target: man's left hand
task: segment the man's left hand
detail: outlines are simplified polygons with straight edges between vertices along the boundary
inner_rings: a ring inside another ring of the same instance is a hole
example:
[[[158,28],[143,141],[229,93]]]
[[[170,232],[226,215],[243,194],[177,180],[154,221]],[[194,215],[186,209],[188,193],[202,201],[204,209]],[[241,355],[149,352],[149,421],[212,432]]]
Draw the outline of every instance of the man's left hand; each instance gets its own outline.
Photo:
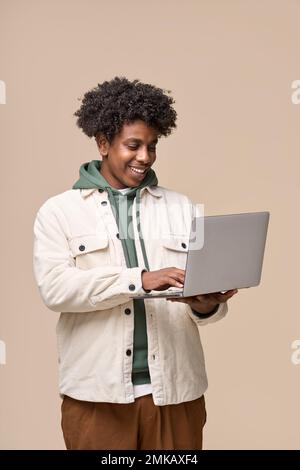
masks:
[[[199,313],[206,314],[210,313],[218,304],[223,303],[230,299],[234,295],[238,292],[237,288],[232,290],[230,290],[223,294],[219,292],[208,294],[199,295],[187,297],[167,298],[167,300],[174,302],[181,302],[189,304],[192,309]]]

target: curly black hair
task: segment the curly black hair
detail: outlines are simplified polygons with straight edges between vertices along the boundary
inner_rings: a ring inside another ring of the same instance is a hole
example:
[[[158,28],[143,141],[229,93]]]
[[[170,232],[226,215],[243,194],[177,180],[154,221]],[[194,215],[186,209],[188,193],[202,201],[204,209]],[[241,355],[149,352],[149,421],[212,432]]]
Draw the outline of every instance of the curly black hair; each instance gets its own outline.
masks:
[[[149,84],[142,83],[137,79],[130,81],[124,77],[116,77],[109,81],[106,81],[86,93],[83,98],[81,107],[73,114],[78,117],[77,124],[88,137],[96,137],[98,133],[103,133],[110,143],[113,140],[114,136],[120,132],[124,124],[133,122],[136,120],[141,120],[151,127],[157,130],[159,136],[166,136],[170,134],[172,129],[176,127],[176,120],[177,114],[173,107],[171,106],[174,102],[173,98],[167,95],[164,90]]]

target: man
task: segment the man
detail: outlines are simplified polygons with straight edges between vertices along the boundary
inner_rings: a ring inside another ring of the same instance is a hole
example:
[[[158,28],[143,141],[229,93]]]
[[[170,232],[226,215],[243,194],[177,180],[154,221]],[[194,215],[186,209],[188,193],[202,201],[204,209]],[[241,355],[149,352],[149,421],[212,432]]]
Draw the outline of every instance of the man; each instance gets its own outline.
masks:
[[[80,108],[76,113],[78,125],[87,136],[95,138],[101,158],[82,165],[79,179],[71,189],[46,201],[38,212],[35,223],[34,265],[35,275],[43,301],[51,309],[61,313],[57,328],[60,371],[60,393],[64,397],[62,405],[62,426],[67,449],[202,449],[202,431],[206,418],[204,395],[207,385],[204,361],[198,326],[221,319],[227,311],[226,302],[236,291],[176,299],[132,299],[132,294],[183,286],[185,264],[190,228],[195,208],[186,196],[159,186],[152,166],[156,159],[156,146],[160,137],[169,135],[176,124],[176,113],[172,106],[174,100],[161,89],[148,84],[117,77],[101,84],[85,94]],[[176,206],[176,218],[170,211]]]

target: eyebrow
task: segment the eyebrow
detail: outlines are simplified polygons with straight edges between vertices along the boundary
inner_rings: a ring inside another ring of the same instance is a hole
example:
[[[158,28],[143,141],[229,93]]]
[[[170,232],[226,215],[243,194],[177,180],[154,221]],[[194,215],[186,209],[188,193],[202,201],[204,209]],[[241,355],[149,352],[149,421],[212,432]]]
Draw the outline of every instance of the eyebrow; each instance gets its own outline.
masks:
[[[140,143],[143,143],[143,140],[135,137],[130,137],[124,140],[126,141],[124,142],[133,141]],[[158,143],[158,138],[155,139],[149,143],[151,144],[156,143],[154,144]]]

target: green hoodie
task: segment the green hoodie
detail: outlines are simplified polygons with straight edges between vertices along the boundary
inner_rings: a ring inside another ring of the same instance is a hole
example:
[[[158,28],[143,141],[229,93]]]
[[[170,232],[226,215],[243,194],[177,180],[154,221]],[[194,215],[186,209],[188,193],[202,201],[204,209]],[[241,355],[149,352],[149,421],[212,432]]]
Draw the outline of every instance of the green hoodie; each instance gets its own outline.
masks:
[[[144,179],[138,187],[130,188],[124,195],[115,188],[111,187],[104,177],[100,174],[101,165],[101,161],[97,160],[93,160],[80,166],[80,179],[73,185],[73,189],[85,189],[96,188],[107,191],[110,204],[117,223],[123,250],[126,261],[127,268],[137,267],[138,263],[135,244],[134,237],[127,236],[128,232],[128,227],[132,227],[132,213],[133,201],[136,196],[136,213],[138,232],[144,259],[145,266],[149,271],[149,266],[139,220],[140,192],[143,187],[157,185],[158,181],[154,171],[151,168],[147,173]],[[132,378],[133,384],[141,384],[150,383],[150,376],[148,366],[148,352],[147,337],[146,318],[144,302],[142,299],[134,299],[134,337],[133,360],[133,371]]]

